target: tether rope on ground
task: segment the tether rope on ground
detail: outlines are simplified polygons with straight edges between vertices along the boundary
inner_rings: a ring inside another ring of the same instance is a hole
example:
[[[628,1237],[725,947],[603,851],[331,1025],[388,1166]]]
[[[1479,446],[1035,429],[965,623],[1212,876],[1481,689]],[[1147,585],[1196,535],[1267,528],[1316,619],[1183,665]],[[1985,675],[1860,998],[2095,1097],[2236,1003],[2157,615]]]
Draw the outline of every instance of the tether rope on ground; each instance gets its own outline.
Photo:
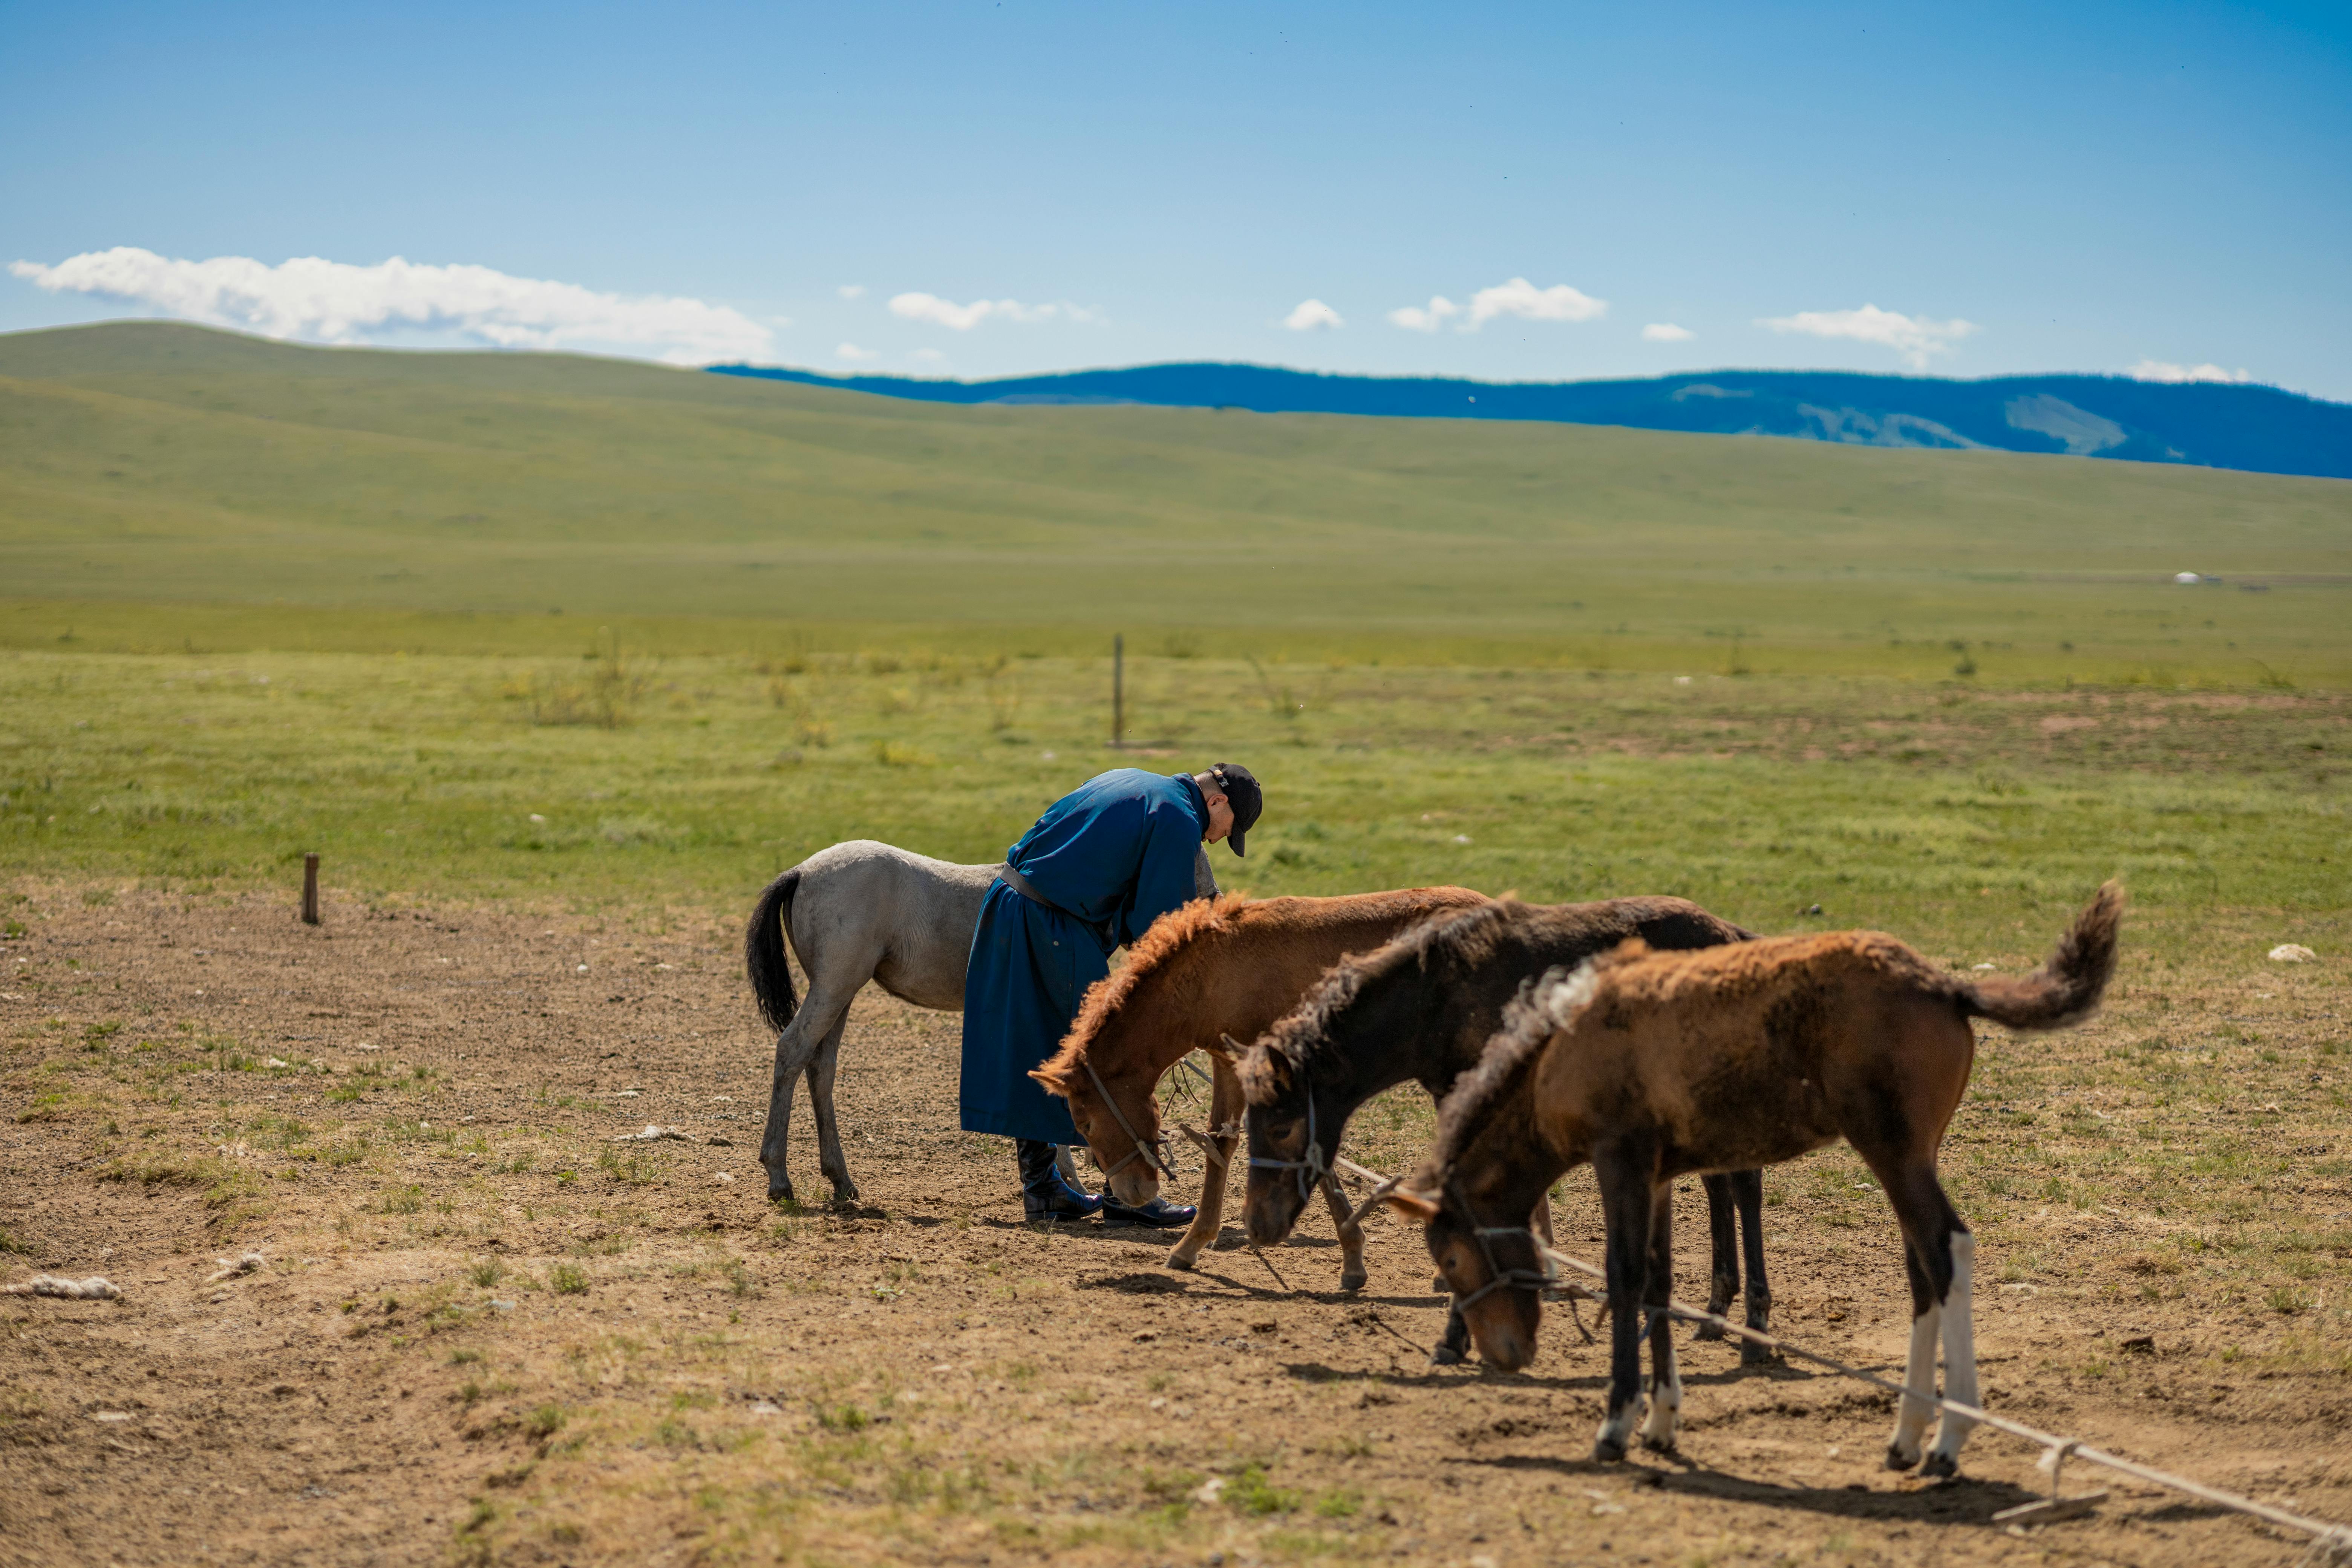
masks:
[[[1907,1398],[1920,1399],[1934,1408],[2025,1440],[2045,1449],[2041,1467],[2050,1473],[2053,1501],[2057,1499],[2060,1468],[2067,1458],[2077,1458],[2314,1537],[2312,1559],[2326,1563],[2352,1563],[2352,1528],[2305,1516],[2109,1454],[2075,1439],[2047,1432],[1939,1395],[1914,1394],[1900,1384],[1705,1310],[1670,1300],[1664,1310],[1681,1321],[1714,1325],[1727,1333]],[[1538,1242],[1538,1248],[1550,1262],[1605,1281],[1605,1270]]]
[[[2312,1537],[2305,1562],[2317,1568],[2345,1568],[2352,1563],[2352,1527],[2311,1518],[2122,1458],[2070,1438],[1935,1394],[1915,1394],[1902,1384],[1711,1312],[1670,1300],[1664,1311],[1681,1321],[1712,1325],[1728,1334],[1907,1398],[1919,1398],[1930,1406],[2041,1447],[2045,1451],[2039,1467],[2050,1474],[2052,1504],[2063,1502],[2058,1494],[2061,1469],[2068,1458],[2079,1459]],[[1606,1283],[1606,1270],[1538,1241],[1538,1251],[1549,1262]],[[1381,1176],[1351,1162],[1334,1160],[1350,1174],[1379,1184],[1358,1213],[1366,1212],[1402,1179]]]

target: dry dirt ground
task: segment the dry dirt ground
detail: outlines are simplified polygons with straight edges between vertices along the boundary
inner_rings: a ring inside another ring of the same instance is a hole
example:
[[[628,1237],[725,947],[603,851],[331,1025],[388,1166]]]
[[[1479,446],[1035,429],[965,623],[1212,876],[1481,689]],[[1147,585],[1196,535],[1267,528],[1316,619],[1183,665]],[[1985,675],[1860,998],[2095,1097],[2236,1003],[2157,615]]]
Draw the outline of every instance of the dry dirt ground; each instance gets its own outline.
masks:
[[[1870,1390],[1788,1368],[1743,1371],[1727,1346],[1693,1344],[1681,1454],[1592,1464],[1603,1363],[1558,1307],[1528,1374],[1425,1366],[1442,1317],[1417,1237],[1387,1217],[1370,1225],[1372,1289],[1343,1299],[1326,1221],[1261,1265],[1232,1234],[1194,1275],[1164,1271],[1162,1239],[1135,1229],[1024,1227],[1005,1147],[954,1131],[957,1022],[867,994],[845,1046],[839,1098],[863,1207],[782,1215],[765,1202],[756,1158],[767,1068],[726,931],[691,915],[620,922],[330,903],[323,929],[302,928],[281,903],[24,885],[0,956],[0,1276],[106,1274],[124,1290],[119,1303],[0,1297],[0,1562],[17,1563],[902,1562],[1257,1563],[1324,1557],[1457,1564],[2084,1562],[2292,1563],[2301,1542],[2145,1488],[2070,1468],[2069,1489],[2114,1488],[2097,1516],[2017,1535],[1988,1519],[2036,1489],[2031,1450],[1979,1433],[1961,1483],[1930,1487],[1878,1468],[1890,1410]],[[2065,1260],[2044,1286],[2003,1287],[1997,1247],[1980,1253],[1979,1343],[1993,1408],[2326,1517],[2352,1518],[2344,1363],[2259,1373],[2215,1360],[2215,1347],[2271,1333],[2259,1314],[2116,1292],[2134,1219],[2063,1208],[2014,1222]],[[1805,1223],[1809,1188],[1783,1173],[1769,1226],[1783,1330],[1832,1352],[1896,1365],[1906,1316],[1891,1222],[1840,1235]],[[1563,1244],[1598,1253],[1587,1177],[1563,1201]],[[1354,1151],[1372,1161],[1407,1159],[1413,1117],[1397,1117]],[[1683,1294],[1700,1294],[1702,1215],[1685,1200]],[[822,1194],[803,1105],[793,1154],[803,1196]],[[687,1141],[614,1142],[649,1123],[682,1129]],[[250,1248],[258,1267],[213,1278]]]

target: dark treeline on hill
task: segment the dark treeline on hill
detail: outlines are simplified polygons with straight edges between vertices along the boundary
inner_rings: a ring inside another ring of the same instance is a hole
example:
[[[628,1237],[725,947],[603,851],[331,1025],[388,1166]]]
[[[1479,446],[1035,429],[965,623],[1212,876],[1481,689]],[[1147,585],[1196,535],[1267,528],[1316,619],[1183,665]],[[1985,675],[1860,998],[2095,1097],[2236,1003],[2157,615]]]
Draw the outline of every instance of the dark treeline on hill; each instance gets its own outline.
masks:
[[[1707,434],[1777,436],[1848,444],[2063,454],[2334,478],[2352,478],[2352,407],[2257,384],[2149,383],[2119,376],[2067,374],[1966,380],[1805,371],[1725,371],[1634,380],[1504,384],[1459,379],[1353,376],[1230,363],[1176,363],[968,382],[877,375],[836,375],[743,365],[713,366],[720,374],[778,379],[910,399],[971,405],[1132,405],[1233,408],[1262,413],[1307,413],[1560,422]]]

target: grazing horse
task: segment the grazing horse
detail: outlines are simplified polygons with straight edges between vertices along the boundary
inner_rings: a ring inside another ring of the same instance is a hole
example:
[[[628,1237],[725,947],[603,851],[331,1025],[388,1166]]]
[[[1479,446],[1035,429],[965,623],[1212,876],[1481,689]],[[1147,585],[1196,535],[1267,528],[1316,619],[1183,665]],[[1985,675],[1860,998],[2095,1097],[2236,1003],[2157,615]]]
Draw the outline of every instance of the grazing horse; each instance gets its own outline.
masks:
[[[1507,900],[1432,919],[1375,952],[1344,960],[1241,1058],[1236,1070],[1249,1105],[1246,1226],[1252,1242],[1270,1246],[1287,1234],[1300,1214],[1310,1175],[1329,1167],[1353,1111],[1376,1094],[1411,1079],[1440,1101],[1461,1076],[1476,1065],[1525,981],[1552,967],[1573,965],[1635,937],[1659,949],[1689,949],[1748,940],[1750,933],[1680,898],[1650,897],[1535,907]],[[1734,1232],[1734,1206],[1746,1233],[1747,1322],[1761,1331],[1769,1321],[1762,1246],[1760,1173],[1750,1170],[1706,1177],[1714,1248],[1712,1310],[1723,1311],[1739,1288],[1740,1257]],[[1448,1365],[1462,1361],[1470,1339],[1460,1312],[1453,1312],[1432,1362]],[[1767,1362],[1769,1353],[1743,1341],[1742,1361]],[[1539,1199],[1537,1225],[1549,1237],[1549,1212]]]
[[[1639,1436],[1648,1447],[1673,1448],[1682,1394],[1669,1331],[1671,1182],[1683,1173],[1781,1163],[1844,1136],[1877,1177],[1901,1227],[1913,1312],[1906,1384],[1885,1462],[1895,1470],[1920,1465],[1940,1335],[1948,1399],[1979,1405],[1971,1318],[1973,1239],[1937,1178],[1937,1149],[1973,1067],[1975,1016],[2022,1031],[2062,1028],[2090,1016],[2112,975],[2125,899],[2113,881],[2102,888],[2039,971],[2020,978],[1952,974],[1884,932],[1847,931],[1766,940],[1690,952],[1655,952],[1638,942],[1532,984],[1486,1056],[1444,1105],[1436,1145],[1411,1183],[1388,1201],[1423,1226],[1426,1243],[1489,1362],[1513,1371],[1533,1357],[1546,1269],[1523,1216],[1562,1171],[1593,1162],[1607,1225],[1606,1279],[1612,1321],[1611,1388],[1595,1458],[1622,1459],[1641,1412],[1640,1340],[1652,1339],[1655,1403]],[[1951,1477],[1972,1422],[1947,1409],[1921,1473]]]
[[[762,1016],[778,1034],[771,1103],[760,1158],[768,1173],[771,1200],[794,1196],[787,1168],[789,1123],[794,1079],[805,1073],[818,1132],[821,1165],[837,1202],[854,1202],[858,1193],[846,1170],[835,1119],[833,1089],[840,1038],[851,1000],[869,980],[915,1005],[944,1011],[961,1011],[970,950],[982,904],[1003,864],[968,866],[940,861],[877,842],[859,840],[834,845],[780,875],[763,892],[749,922],[745,942],[746,969]],[[805,1005],[797,1003],[784,944],[787,932],[810,984]],[[1218,890],[1204,854],[1198,854],[1194,870],[1197,895],[1213,899]]]
[[[1031,1076],[1069,1103],[1074,1121],[1121,1203],[1141,1205],[1156,1195],[1164,1161],[1155,1089],[1163,1074],[1196,1047],[1212,1051],[1213,1073],[1209,1161],[1195,1221],[1170,1254],[1169,1267],[1190,1269],[1201,1250],[1220,1234],[1228,1159],[1238,1142],[1243,1098],[1230,1063],[1218,1049],[1222,1037],[1250,1040],[1293,1006],[1327,969],[1348,953],[1377,948],[1402,930],[1436,913],[1487,901],[1484,895],[1454,886],[1327,898],[1221,899],[1190,903],[1156,921],[1119,971],[1092,985],[1058,1051]],[[1366,1280],[1359,1229],[1344,1226],[1342,1289],[1360,1289]],[[1345,1201],[1327,1188],[1337,1221],[1349,1214]]]

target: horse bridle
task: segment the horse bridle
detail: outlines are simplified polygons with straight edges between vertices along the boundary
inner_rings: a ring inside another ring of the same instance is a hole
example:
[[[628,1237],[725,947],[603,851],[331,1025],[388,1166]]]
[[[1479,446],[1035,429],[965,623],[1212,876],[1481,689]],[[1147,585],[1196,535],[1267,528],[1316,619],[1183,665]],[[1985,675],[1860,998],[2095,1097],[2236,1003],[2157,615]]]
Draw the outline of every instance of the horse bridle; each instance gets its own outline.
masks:
[[[1318,1138],[1314,1094],[1310,1087],[1307,1099],[1307,1142],[1301,1157],[1294,1160],[1282,1160],[1252,1155],[1247,1162],[1249,1167],[1279,1171],[1297,1171],[1301,1204],[1309,1202],[1316,1187],[1329,1179],[1329,1171]]]
[[[1162,1152],[1157,1152],[1134,1131],[1090,1061],[1082,1057],[1081,1061],[1096,1090],[1118,1127],[1130,1140],[1132,1146],[1129,1153],[1111,1164],[1100,1167],[1106,1179],[1139,1156],[1149,1167],[1171,1182],[1175,1173]]]
[[[1531,1227],[1524,1225],[1507,1227],[1473,1225],[1472,1229],[1489,1271],[1490,1279],[1471,1293],[1452,1292],[1455,1311],[1462,1311],[1501,1289],[1540,1290],[1558,1283],[1558,1272],[1548,1264],[1542,1270],[1521,1268],[1503,1269],[1495,1254],[1490,1237],[1507,1236],[1525,1237],[1540,1258],[1543,1250]],[[1449,1177],[1445,1189],[1446,1195],[1459,1205],[1465,1216],[1472,1218],[1468,1204]]]

